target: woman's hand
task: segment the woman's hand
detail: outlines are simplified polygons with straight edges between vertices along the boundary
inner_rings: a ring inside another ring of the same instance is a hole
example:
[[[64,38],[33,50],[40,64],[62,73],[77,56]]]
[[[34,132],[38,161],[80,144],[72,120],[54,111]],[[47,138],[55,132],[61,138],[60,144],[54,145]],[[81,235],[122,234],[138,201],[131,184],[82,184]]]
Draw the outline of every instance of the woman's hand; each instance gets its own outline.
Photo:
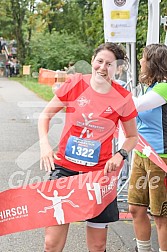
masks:
[[[123,160],[123,156],[122,158],[121,154],[117,153],[115,155],[106,162],[104,169],[104,174],[106,177],[107,173],[114,171],[116,171],[120,166]]]
[[[60,160],[53,151],[50,145],[45,145],[47,144],[40,146],[41,150],[40,166],[40,170],[42,170],[44,166],[45,171],[50,171],[55,169],[54,160],[54,159],[59,160]]]

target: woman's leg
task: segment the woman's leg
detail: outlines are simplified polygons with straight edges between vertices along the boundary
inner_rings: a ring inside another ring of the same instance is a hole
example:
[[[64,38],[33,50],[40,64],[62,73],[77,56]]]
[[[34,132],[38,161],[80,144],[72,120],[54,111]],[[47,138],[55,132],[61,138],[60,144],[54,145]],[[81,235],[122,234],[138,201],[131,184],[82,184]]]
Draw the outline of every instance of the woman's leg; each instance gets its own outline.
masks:
[[[65,245],[66,240],[69,226],[69,224],[65,224],[63,225],[58,225],[45,228],[45,252],[62,252]]]
[[[167,251],[167,217],[159,216],[154,216],[154,219],[156,224],[157,232],[158,236],[159,246],[162,251]]]
[[[147,214],[147,207],[142,206],[130,205],[129,206],[129,210],[132,215],[133,220],[134,230],[137,239],[142,241],[146,241],[150,240],[151,232],[151,224],[149,218]]]
[[[107,233],[107,225],[100,223],[101,224],[99,228],[98,223],[91,223],[94,225],[87,225],[87,246],[89,251],[92,252],[102,252],[106,251]]]

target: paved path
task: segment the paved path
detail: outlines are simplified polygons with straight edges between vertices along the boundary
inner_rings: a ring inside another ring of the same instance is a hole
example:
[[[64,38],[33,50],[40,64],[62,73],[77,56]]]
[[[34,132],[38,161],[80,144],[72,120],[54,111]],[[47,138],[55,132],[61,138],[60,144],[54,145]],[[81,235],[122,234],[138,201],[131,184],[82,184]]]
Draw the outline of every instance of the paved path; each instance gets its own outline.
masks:
[[[39,98],[33,93],[18,83],[2,77],[0,80],[0,191],[8,189],[12,186],[22,185],[25,183],[33,183],[42,178],[46,173],[39,171],[39,151],[37,125],[37,119],[40,112],[46,104],[43,100]],[[17,233],[0,237],[0,252],[43,252],[43,246],[44,234],[43,229],[39,229],[35,230],[27,231],[21,233]],[[116,252],[134,252],[134,248],[135,244],[133,230],[131,221],[120,221],[110,225],[109,227],[107,247],[107,252],[115,251]],[[85,222],[79,222],[71,224],[71,225],[66,246],[63,252],[85,252],[87,251],[85,243]],[[53,146],[55,146],[58,141],[62,127],[63,118],[63,114],[59,114],[53,121],[57,124],[56,131],[53,126],[50,134]],[[153,234],[152,238],[154,247],[158,251],[157,239],[154,222],[152,225]]]

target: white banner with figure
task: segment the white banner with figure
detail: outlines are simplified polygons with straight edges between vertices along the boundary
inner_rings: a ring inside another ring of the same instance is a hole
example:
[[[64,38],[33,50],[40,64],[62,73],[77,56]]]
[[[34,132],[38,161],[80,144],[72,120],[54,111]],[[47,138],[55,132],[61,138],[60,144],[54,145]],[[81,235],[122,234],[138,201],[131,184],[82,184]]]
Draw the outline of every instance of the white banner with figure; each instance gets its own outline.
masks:
[[[105,41],[114,42],[118,43],[119,42],[136,42],[136,25],[137,21],[138,9],[139,0],[102,0],[103,7],[104,25],[104,31]]]

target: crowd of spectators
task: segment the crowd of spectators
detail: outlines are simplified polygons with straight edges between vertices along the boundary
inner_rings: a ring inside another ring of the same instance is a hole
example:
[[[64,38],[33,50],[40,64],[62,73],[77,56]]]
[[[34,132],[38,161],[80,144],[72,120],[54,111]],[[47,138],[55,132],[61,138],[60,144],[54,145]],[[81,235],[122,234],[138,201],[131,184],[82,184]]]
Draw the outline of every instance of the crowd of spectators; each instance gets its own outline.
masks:
[[[5,56],[0,58],[0,76],[4,76],[9,77],[17,76],[19,73],[19,69],[20,67],[19,62],[17,58],[17,45],[15,40],[7,41],[2,37],[0,37],[0,55]],[[6,57],[6,62],[5,60]]]
[[[19,69],[20,67],[19,62],[16,57],[9,57],[5,64],[5,75],[6,77],[10,77],[17,76],[19,73]]]

